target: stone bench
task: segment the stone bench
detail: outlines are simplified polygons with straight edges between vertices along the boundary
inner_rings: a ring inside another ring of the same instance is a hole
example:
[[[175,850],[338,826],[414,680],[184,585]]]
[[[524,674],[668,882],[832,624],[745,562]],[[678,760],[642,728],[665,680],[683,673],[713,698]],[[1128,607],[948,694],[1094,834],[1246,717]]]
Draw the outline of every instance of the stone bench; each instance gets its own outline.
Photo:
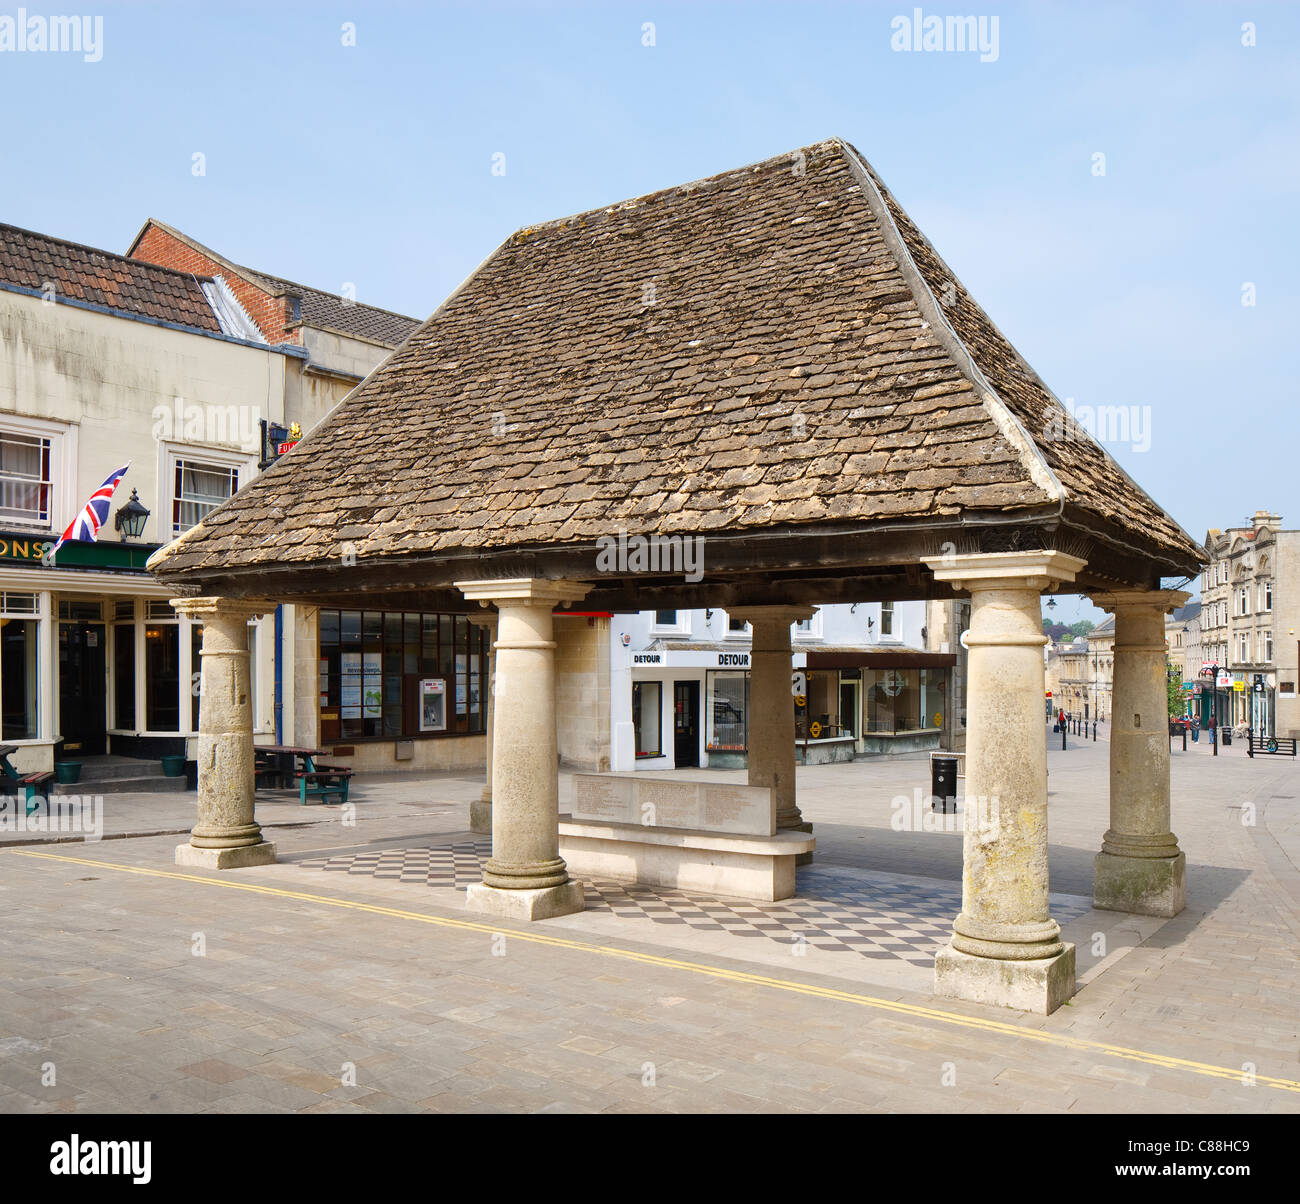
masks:
[[[667,886],[713,894],[765,901],[788,899],[795,894],[795,856],[815,849],[815,838],[799,831],[779,831],[774,835],[739,835],[560,817],[560,852],[572,875]]]

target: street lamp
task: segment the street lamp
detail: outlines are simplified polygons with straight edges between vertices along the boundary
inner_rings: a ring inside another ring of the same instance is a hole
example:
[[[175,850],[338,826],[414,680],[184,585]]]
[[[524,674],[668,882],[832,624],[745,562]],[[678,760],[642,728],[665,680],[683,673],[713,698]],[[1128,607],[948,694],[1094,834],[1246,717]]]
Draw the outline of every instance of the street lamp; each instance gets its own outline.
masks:
[[[137,490],[133,489],[129,501],[115,512],[115,527],[121,534],[123,539],[138,539],[142,534],[147,520],[151,513],[139,500]]]
[[[1213,755],[1217,757],[1219,748],[1218,731],[1218,711],[1217,702],[1219,665],[1215,662],[1202,667],[1200,676],[1209,676],[1211,691],[1210,717],[1212,721],[1211,733],[1212,735]]]

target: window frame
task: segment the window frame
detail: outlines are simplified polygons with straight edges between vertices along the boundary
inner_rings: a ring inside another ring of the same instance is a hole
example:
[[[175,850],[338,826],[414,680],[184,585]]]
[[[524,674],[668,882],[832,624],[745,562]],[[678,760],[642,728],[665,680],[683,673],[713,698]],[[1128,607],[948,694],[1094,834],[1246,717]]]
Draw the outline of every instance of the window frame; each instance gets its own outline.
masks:
[[[62,533],[84,501],[77,501],[77,428],[73,425],[24,417],[12,414],[0,415],[0,431],[28,438],[49,439],[50,445],[48,520],[44,521],[0,517],[0,524],[15,530],[33,533]]]

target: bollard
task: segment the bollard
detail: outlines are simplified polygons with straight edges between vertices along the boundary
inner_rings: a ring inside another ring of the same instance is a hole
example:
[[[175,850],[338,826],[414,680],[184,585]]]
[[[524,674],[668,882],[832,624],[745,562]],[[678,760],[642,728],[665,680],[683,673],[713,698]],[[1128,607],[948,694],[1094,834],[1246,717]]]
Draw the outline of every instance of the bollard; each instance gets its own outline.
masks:
[[[1094,719],[1093,726],[1092,737],[1094,743],[1097,739],[1097,723]]]
[[[1067,727],[1063,724],[1061,728],[1062,742],[1062,748],[1064,751],[1067,747]]]

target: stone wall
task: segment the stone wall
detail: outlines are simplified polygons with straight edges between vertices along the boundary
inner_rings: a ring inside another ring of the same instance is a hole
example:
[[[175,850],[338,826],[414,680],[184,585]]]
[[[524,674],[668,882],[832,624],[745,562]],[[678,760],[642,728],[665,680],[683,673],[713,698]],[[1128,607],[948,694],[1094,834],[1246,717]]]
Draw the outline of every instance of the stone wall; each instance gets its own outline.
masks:
[[[557,614],[554,624],[555,641],[556,697],[559,757],[563,765],[602,772],[609,770],[610,728],[610,649],[609,618],[596,616],[565,617]],[[507,720],[497,715],[498,724]]]

